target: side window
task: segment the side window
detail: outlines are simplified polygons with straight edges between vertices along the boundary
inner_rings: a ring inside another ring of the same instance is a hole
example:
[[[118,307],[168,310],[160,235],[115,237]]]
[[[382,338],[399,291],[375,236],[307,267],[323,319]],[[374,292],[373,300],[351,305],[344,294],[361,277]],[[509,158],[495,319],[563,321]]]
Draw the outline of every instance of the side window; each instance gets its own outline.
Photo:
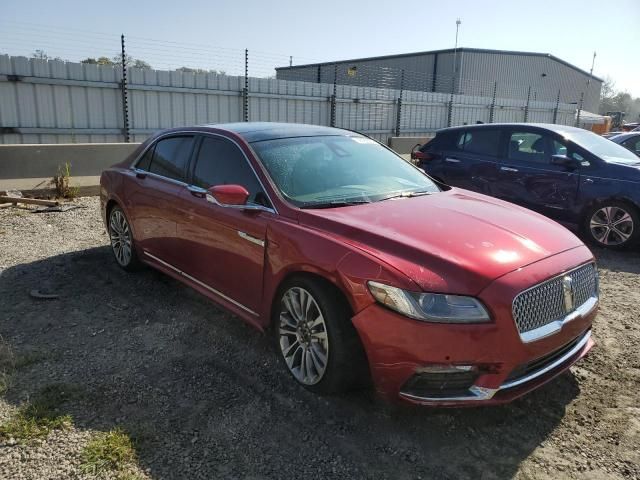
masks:
[[[212,137],[205,137],[202,141],[195,166],[193,177],[193,183],[202,188],[208,188],[215,185],[234,184],[243,186],[250,192],[249,202],[265,206],[270,206],[267,198],[261,187],[257,178],[244,155],[238,147],[231,142],[222,138]]]
[[[541,164],[549,163],[547,161],[545,136],[531,132],[511,132],[508,144],[508,159]]]
[[[554,139],[552,143],[552,150],[551,155],[563,155],[578,161],[580,162],[585,162],[585,158],[573,149],[569,148],[562,142]],[[590,164],[587,162],[582,165],[587,166]]]
[[[640,136],[636,136],[631,138],[624,142],[623,143],[624,146],[633,152],[637,154],[640,154]]]
[[[136,165],[136,168],[147,171],[149,171],[154,150],[155,145],[153,145],[147,149],[144,155],[138,162]]]
[[[166,177],[181,181],[185,181],[185,169],[190,156],[193,142],[193,136],[179,136],[163,139],[157,142],[154,150],[149,171],[156,174]]]
[[[467,153],[489,156],[496,157],[499,155],[500,141],[500,131],[492,129],[482,130],[478,129],[473,131],[468,131],[458,134],[456,144],[456,148]]]

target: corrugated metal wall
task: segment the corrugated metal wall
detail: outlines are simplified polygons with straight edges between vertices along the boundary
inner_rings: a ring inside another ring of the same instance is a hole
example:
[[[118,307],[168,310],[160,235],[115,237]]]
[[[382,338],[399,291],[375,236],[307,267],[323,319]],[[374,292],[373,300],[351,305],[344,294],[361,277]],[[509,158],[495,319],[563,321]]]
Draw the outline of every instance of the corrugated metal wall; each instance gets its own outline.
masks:
[[[277,69],[277,78],[285,80],[300,80],[331,83],[337,78],[338,83],[362,86],[374,86],[392,88],[400,88],[403,73],[405,89],[451,93],[453,87],[455,93],[477,96],[491,96],[496,85],[498,97],[526,100],[531,86],[530,100],[554,102],[560,92],[560,102],[578,104],[582,92],[584,92],[583,109],[597,113],[602,82],[594,77],[589,81],[588,75],[550,56],[531,54],[481,52],[460,48],[455,56],[451,51],[418,53],[414,55],[337,62],[333,64],[298,66]],[[454,56],[456,65],[454,87]],[[353,74],[349,76],[349,69],[355,69]]]
[[[124,142],[120,70],[115,67],[0,56],[0,143],[79,143]],[[131,141],[142,141],[154,131],[165,128],[188,125],[242,121],[244,78],[210,73],[190,73],[133,69],[129,71],[129,113]],[[331,125],[331,98],[334,92],[334,84],[257,78],[249,78],[249,120],[305,123],[323,125]],[[335,126],[361,131],[385,143],[394,133],[398,119],[399,89],[336,85]],[[404,90],[399,122],[400,134],[406,136],[423,135],[448,125],[450,95],[446,94]],[[492,101],[492,96],[455,95],[451,109],[451,125],[489,121]],[[497,98],[494,107],[494,121],[524,121],[525,105],[524,101]],[[554,114],[555,102],[530,101],[528,121],[552,122]],[[557,122],[567,124],[573,123],[575,106],[559,104]]]

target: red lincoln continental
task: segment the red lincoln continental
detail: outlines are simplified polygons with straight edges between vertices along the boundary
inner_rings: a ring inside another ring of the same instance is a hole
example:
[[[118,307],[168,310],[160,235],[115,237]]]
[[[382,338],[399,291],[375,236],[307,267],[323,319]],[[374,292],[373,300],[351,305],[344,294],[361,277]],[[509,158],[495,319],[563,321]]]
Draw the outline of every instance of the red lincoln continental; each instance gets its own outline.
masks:
[[[381,144],[358,133],[326,127],[269,123],[242,123],[165,130],[148,139],[129,158],[105,171],[101,179],[101,205],[116,262],[127,271],[146,263],[188,285],[262,331],[272,331],[278,354],[293,378],[309,390],[322,394],[344,391],[372,380],[376,390],[385,396],[423,405],[475,405],[507,402],[529,392],[569,368],[592,348],[591,327],[598,305],[598,278],[593,256],[578,238],[555,222],[523,208],[493,198],[440,184]]]

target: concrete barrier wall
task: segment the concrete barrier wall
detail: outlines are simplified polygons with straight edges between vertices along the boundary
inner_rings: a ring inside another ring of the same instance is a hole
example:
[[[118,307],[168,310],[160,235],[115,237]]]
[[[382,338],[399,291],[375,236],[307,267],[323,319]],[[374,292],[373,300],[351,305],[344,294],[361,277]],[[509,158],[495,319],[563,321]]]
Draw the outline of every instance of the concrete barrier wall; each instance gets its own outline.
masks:
[[[415,145],[420,144],[424,144],[430,140],[435,136],[421,136],[419,137],[390,137],[389,142],[389,147],[390,147],[399,154],[409,154]]]
[[[95,187],[99,185],[99,176],[104,169],[125,159],[139,145],[135,143],[107,143],[103,144],[94,143],[90,144],[34,144],[0,145],[0,191],[13,190],[30,191],[50,188],[49,182],[68,162],[70,166],[71,184],[84,190],[87,187]]]

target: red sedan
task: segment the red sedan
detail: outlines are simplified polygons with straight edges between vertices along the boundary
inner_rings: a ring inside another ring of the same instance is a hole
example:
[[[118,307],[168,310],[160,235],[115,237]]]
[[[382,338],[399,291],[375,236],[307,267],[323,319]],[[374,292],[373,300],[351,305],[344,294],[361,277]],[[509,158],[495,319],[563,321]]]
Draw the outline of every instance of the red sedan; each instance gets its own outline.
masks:
[[[378,392],[388,397],[428,405],[473,405],[506,402],[534,389],[570,367],[592,348],[591,325],[598,306],[598,278],[593,256],[578,238],[555,222],[523,208],[493,198],[437,183],[387,148],[365,136],[340,129],[290,124],[243,123],[166,130],[145,141],[129,158],[104,172],[101,179],[101,205],[116,262],[127,271],[145,263],[187,284],[262,331],[272,332],[279,356],[294,379],[308,389],[320,393],[340,392],[372,380]]]

